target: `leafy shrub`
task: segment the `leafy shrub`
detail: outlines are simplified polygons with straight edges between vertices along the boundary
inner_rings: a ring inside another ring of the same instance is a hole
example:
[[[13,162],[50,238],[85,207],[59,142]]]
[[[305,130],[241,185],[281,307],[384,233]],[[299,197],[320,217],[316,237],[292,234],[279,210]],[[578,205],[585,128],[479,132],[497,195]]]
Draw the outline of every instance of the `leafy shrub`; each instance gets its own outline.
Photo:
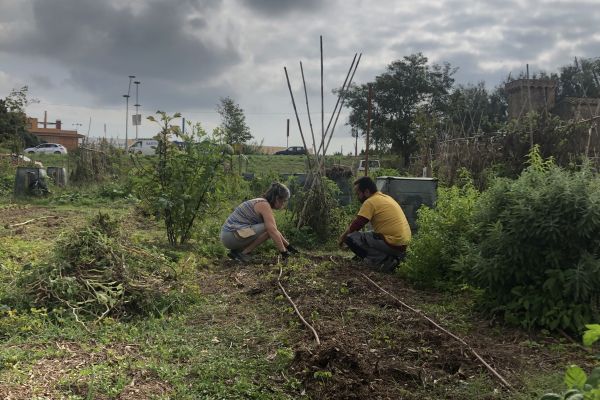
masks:
[[[176,291],[171,291],[177,283],[174,271],[169,260],[164,256],[151,250],[139,248],[130,243],[121,235],[118,223],[104,214],[99,214],[88,226],[71,232],[59,238],[53,257],[47,264],[25,266],[17,280],[17,285],[24,293],[28,306],[48,309],[65,308],[71,310],[77,317],[101,319],[107,316],[116,317],[130,316],[136,314],[161,314],[176,302]]]
[[[394,168],[381,168],[371,172],[369,175],[374,179],[381,176],[400,176],[400,172],[396,169]]]
[[[425,286],[448,287],[464,281],[461,270],[457,265],[457,261],[467,253],[473,230],[472,216],[474,208],[479,197],[479,193],[470,182],[462,187],[456,186],[438,189],[438,197],[435,210],[424,206],[419,209],[417,222],[419,230],[414,237],[409,247],[406,261],[401,264],[401,272],[405,273],[408,277]]]
[[[147,167],[138,160],[133,181],[134,190],[148,214],[162,218],[165,224],[168,242],[172,245],[183,244],[191,237],[193,224],[203,218],[219,200],[219,192],[216,184],[222,172],[222,165],[226,156],[223,148],[207,140],[198,143],[206,134],[199,125],[195,125],[191,133],[185,135],[177,127],[169,124],[173,119],[180,117],[179,113],[171,116],[159,110],[161,130],[157,137],[158,144],[156,157],[149,158]],[[172,137],[182,138],[184,145],[180,148],[171,142]],[[147,119],[157,122],[152,116]]]
[[[109,182],[102,185],[98,188],[98,196],[102,198],[106,198],[111,200],[122,199],[129,197],[130,193],[129,188],[125,186],[118,183],[113,182]]]
[[[552,161],[543,161],[535,149],[530,156],[530,166],[515,180],[500,179],[487,191],[483,194],[474,214],[478,240],[471,255],[474,262],[474,281],[485,290],[486,305],[491,311],[503,313],[505,320],[528,328],[537,326],[553,329],[559,328],[577,331],[587,322],[599,318],[600,280],[600,179],[586,167],[577,172],[568,172],[554,165]]]

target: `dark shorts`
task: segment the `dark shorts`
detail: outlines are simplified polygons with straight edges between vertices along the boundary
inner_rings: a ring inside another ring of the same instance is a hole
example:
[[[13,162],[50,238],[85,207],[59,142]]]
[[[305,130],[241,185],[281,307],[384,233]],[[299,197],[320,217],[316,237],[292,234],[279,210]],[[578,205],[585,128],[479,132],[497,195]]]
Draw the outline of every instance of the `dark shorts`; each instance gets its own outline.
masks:
[[[382,235],[372,231],[364,232],[357,231],[349,234],[346,239],[346,243],[351,250],[357,255],[365,260],[368,264],[375,265],[379,265],[387,260],[391,258],[397,258],[399,262],[405,257],[406,251],[406,247],[400,248],[392,247],[385,242]]]

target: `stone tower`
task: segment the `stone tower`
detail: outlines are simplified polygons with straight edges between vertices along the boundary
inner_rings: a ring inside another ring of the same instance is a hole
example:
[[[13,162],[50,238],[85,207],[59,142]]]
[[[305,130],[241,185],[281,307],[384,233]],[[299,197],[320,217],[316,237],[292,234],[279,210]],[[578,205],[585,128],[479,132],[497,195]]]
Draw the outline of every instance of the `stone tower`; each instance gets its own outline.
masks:
[[[549,111],[554,107],[556,98],[556,91],[557,81],[550,79],[519,79],[507,83],[505,87],[508,99],[508,115],[509,119],[519,118],[531,111]]]

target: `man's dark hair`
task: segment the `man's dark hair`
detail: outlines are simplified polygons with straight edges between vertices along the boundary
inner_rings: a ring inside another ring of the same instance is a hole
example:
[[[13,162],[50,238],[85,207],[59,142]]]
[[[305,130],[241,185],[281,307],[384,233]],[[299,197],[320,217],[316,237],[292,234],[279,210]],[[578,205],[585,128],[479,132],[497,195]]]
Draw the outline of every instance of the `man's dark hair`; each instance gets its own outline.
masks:
[[[375,182],[368,176],[364,176],[359,178],[354,181],[354,185],[358,185],[358,191],[363,192],[368,189],[369,190],[371,194],[375,193],[378,191]]]

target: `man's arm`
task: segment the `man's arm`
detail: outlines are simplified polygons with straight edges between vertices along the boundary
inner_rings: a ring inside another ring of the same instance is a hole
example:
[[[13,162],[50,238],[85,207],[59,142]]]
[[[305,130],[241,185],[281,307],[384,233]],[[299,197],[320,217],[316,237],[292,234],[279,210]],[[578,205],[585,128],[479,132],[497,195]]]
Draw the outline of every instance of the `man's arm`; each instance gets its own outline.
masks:
[[[363,228],[369,221],[369,219],[359,215],[353,221],[349,226],[342,234],[338,239],[338,243],[340,247],[343,245],[346,238],[350,233],[357,231]]]

